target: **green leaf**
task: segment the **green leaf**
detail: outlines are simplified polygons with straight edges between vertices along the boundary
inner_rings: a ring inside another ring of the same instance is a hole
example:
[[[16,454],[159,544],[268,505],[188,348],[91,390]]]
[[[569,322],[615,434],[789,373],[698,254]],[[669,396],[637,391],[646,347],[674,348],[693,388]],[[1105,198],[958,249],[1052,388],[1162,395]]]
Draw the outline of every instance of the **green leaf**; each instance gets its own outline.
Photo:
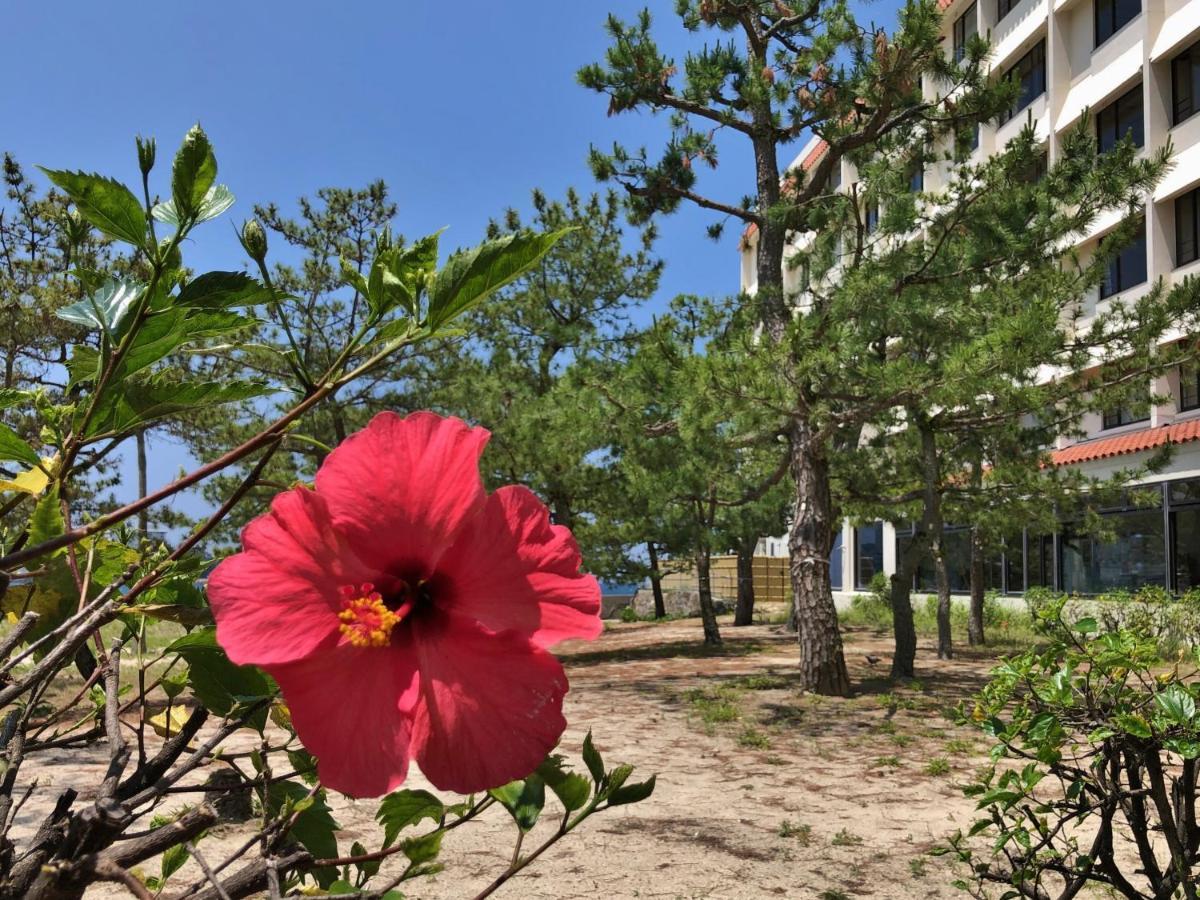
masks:
[[[217,174],[217,165],[211,144],[199,125],[194,125],[186,134],[174,160],[172,174],[172,198],[177,212],[183,219],[191,219],[198,215]]]
[[[0,422],[0,460],[15,460],[31,465],[36,465],[40,463],[40,458],[30,445],[8,426]]]
[[[165,650],[181,655],[189,665],[189,683],[194,694],[206,708],[218,715],[227,716],[241,703],[273,695],[273,685],[261,671],[251,666],[238,666],[230,661],[222,648],[216,643],[215,628],[204,627],[197,629],[173,642]],[[265,726],[268,711],[264,704],[247,722],[261,732]]]
[[[111,334],[117,332],[133,309],[144,288],[142,284],[113,279],[109,279],[98,291],[89,297],[58,310],[57,317],[91,329],[99,329]]]
[[[419,865],[436,859],[440,852],[440,847],[444,831],[438,830],[428,834],[407,839],[401,844],[402,851],[413,865]]]
[[[656,775],[652,775],[647,781],[627,784],[611,792],[608,797],[608,804],[612,806],[625,805],[639,802],[648,798],[653,792],[656,782]]]
[[[164,883],[180,868],[186,863],[189,858],[190,854],[185,845],[177,844],[167,849],[163,854],[161,861],[161,868],[160,883]]]
[[[180,604],[159,604],[151,603],[120,607],[117,611],[124,615],[138,615],[161,621],[167,621],[190,627],[213,625],[214,621],[211,610],[206,607],[199,608]]]
[[[41,497],[35,507],[28,526],[28,541],[31,546],[35,546],[45,541],[61,535],[65,532],[65,523],[60,502],[57,482]]]
[[[1148,739],[1152,737],[1152,732],[1149,724],[1142,716],[1135,714],[1119,714],[1115,719],[1117,726],[1127,733],[1140,738]]]
[[[198,224],[216,217],[231,207],[235,201],[235,197],[226,185],[215,185],[208,192],[194,218],[194,223]],[[173,199],[155,204],[151,211],[153,218],[178,229],[181,222],[181,217]]]
[[[1189,724],[1196,714],[1196,704],[1192,696],[1181,685],[1173,684],[1164,691],[1157,693],[1154,697],[1155,703],[1171,722],[1178,725]]]
[[[602,756],[595,748],[592,739],[590,729],[583,742],[582,753],[583,759],[594,781],[598,783],[603,779],[605,772]]]
[[[552,790],[567,811],[573,811],[585,805],[591,793],[591,783],[584,777],[576,773],[565,771],[562,767],[561,757],[549,757],[537,770],[538,774]]]
[[[328,895],[341,895],[357,893],[357,889],[350,882],[339,879],[333,882],[327,889]]]
[[[338,855],[335,833],[340,827],[333,817],[323,791],[319,791],[311,798],[307,798],[310,789],[294,781],[272,782],[268,791],[267,806],[272,816],[277,816],[287,803],[292,810],[302,809],[289,834],[316,858],[332,858]],[[313,870],[320,886],[327,889],[337,880],[337,869],[332,866]]]
[[[489,794],[502,804],[511,815],[521,831],[526,832],[533,828],[544,806],[545,800],[545,785],[541,778],[535,774],[523,780],[515,781],[489,791]]]
[[[1097,621],[1091,617],[1084,617],[1075,622],[1074,629],[1079,633],[1084,635],[1097,632],[1099,628]]]
[[[268,302],[271,298],[270,291],[257,280],[241,272],[214,271],[203,274],[193,279],[182,287],[174,305],[190,307],[199,307],[211,310],[253,306]]]
[[[429,328],[434,332],[534,266],[567,231],[561,230],[555,232],[514,234],[487,241],[472,249],[453,256],[435,277],[430,290],[427,318]]]
[[[414,825],[427,818],[440,823],[446,808],[437,797],[425,790],[410,790],[404,789],[390,794],[382,800],[375,817],[385,830],[384,847],[389,847],[404,828]]]
[[[261,396],[271,391],[263,384],[244,382],[178,382],[168,373],[159,373],[143,379],[111,384],[99,403],[88,430],[89,437],[110,433],[120,433],[167,416]]]
[[[131,191],[120,182],[95,174],[41,168],[47,177],[68,195],[84,218],[105,234],[139,247],[145,246],[146,222],[142,205]]]

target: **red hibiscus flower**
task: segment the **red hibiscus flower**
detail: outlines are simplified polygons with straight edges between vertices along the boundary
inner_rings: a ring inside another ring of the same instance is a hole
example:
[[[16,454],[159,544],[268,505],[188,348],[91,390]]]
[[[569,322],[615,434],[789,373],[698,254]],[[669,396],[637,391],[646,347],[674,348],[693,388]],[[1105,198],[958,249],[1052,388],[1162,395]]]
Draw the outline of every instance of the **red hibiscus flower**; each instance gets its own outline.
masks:
[[[301,742],[317,756],[323,784],[356,797],[379,796],[402,784],[411,758],[437,787],[462,793],[484,790],[529,774],[556,744],[566,724],[560,708],[568,686],[561,664],[545,649],[567,638],[594,638],[600,631],[598,582],[579,572],[580,554],[568,529],[550,523],[547,509],[528,489],[512,485],[487,494],[477,466],[490,432],[424,411],[405,417],[383,412],[331,453],[317,472],[315,490],[297,488],[276,496],[269,512],[250,523],[242,533],[243,550],[221,562],[207,583],[219,641],[233,662],[261,666],[279,682]]]

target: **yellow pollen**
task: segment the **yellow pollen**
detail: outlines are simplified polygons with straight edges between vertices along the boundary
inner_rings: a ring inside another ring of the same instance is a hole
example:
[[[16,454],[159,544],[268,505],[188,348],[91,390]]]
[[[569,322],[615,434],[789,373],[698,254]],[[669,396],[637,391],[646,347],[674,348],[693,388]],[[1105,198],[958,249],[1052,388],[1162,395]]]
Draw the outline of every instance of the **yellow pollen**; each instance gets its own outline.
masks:
[[[360,596],[344,601],[342,610],[338,615],[341,622],[339,629],[347,638],[351,644],[357,647],[382,647],[388,644],[392,629],[400,622],[400,617],[388,609],[379,593],[373,592],[365,596]]]

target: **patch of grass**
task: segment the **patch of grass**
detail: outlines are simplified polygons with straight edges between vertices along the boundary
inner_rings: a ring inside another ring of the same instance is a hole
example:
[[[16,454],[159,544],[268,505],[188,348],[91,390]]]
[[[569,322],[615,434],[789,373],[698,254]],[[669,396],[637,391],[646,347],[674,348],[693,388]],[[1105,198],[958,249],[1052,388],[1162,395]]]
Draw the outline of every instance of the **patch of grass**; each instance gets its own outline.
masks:
[[[863,844],[863,838],[844,828],[836,833],[831,840],[832,846],[857,846]]]
[[[818,894],[819,900],[850,900],[849,895],[842,891],[837,889],[827,889]]]
[[[808,846],[811,840],[811,826],[805,823],[793,823],[789,820],[783,820],[778,829],[778,835],[782,838],[793,838],[803,846]]]
[[[881,768],[899,768],[901,765],[899,758],[895,756],[883,756],[875,759],[874,763],[874,767]]]
[[[891,742],[898,747],[902,748],[907,746],[913,742],[914,738],[910,735],[893,733],[889,737]]]
[[[779,766],[786,765],[787,761],[783,758],[777,755],[768,755],[764,760],[767,764]]]
[[[720,687],[712,690],[695,689],[688,692],[685,697],[695,715],[710,729],[717,724],[732,722],[740,718],[739,709],[733,701],[737,692],[730,692],[728,688]]]
[[[739,746],[750,749],[758,749],[763,750],[770,748],[770,742],[769,738],[766,734],[755,728],[751,727],[746,727],[736,739]]]
[[[889,719],[885,719],[875,726],[875,730],[882,734],[892,735],[896,733],[897,727],[893,721]]]
[[[947,759],[943,757],[933,757],[924,768],[925,774],[932,776],[939,776],[948,774],[950,771],[950,765]]]
[[[959,738],[955,738],[946,742],[945,746],[945,750],[948,754],[955,755],[968,755],[974,753],[974,745],[971,741]]]
[[[771,674],[755,674],[738,679],[737,686],[749,690],[776,690],[789,688],[790,684],[788,680],[782,676]]]
[[[927,874],[926,867],[926,860],[920,856],[909,860],[909,867],[911,875],[915,879],[923,878]]]

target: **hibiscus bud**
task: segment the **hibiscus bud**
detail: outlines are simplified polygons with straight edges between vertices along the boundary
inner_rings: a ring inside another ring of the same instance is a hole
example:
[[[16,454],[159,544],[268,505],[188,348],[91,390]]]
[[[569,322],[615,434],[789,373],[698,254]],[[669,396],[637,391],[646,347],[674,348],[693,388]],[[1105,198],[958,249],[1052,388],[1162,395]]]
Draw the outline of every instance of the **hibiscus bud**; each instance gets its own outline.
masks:
[[[135,138],[138,156],[139,166],[143,176],[147,176],[155,164],[156,148],[156,143],[154,138],[142,138],[140,135]]]
[[[255,219],[249,219],[243,225],[239,238],[242,245],[251,259],[260,264],[264,262],[267,252],[267,240],[265,232],[260,223]]]

